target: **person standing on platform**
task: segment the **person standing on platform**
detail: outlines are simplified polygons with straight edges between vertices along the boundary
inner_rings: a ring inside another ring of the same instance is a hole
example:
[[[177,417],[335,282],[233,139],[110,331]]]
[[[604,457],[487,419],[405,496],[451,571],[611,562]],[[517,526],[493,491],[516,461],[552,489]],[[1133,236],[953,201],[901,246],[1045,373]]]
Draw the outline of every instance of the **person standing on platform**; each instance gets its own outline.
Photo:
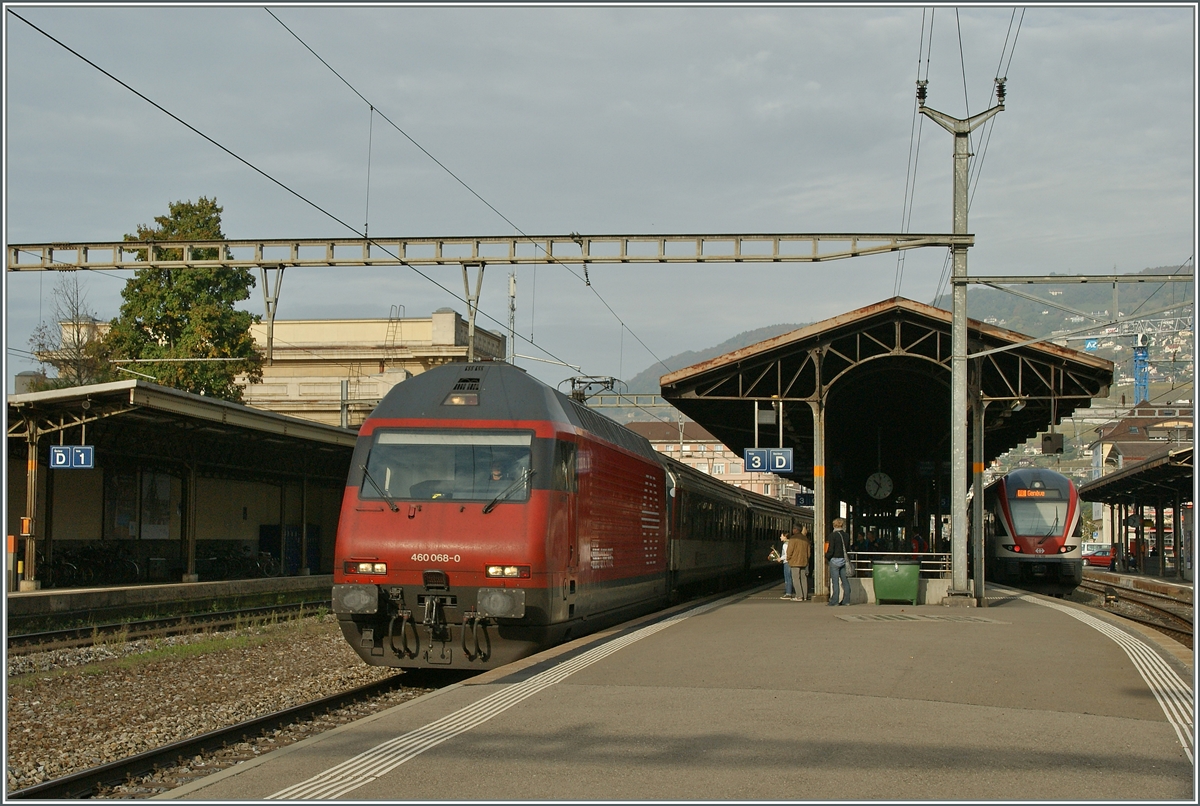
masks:
[[[789,563],[789,535],[785,534],[781,534],[782,549],[779,553],[778,559],[782,566],[785,585],[785,592],[781,599],[794,599],[794,588],[791,570]]]
[[[806,527],[794,527],[786,545],[786,559],[791,571],[793,586],[797,594],[795,598],[800,601],[805,601],[808,597],[808,588],[806,584],[805,576],[811,552],[811,541]]]
[[[833,531],[826,542],[824,556],[828,563],[829,575],[831,588],[829,606],[846,606],[850,604],[850,592],[846,565],[849,549],[845,528],[845,519],[837,518],[832,521]],[[841,589],[839,603],[839,586]]]

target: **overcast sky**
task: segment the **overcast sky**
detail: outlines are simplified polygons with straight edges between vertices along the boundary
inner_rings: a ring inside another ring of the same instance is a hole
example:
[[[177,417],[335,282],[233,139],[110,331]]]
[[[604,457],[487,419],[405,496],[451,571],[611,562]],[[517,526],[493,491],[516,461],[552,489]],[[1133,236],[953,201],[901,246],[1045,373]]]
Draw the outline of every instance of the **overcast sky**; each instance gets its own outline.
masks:
[[[975,133],[969,267],[972,274],[1127,272],[1188,262],[1196,242],[1196,23],[1194,6],[1101,7],[1000,7],[739,7],[270,7],[275,15],[383,114],[526,234],[951,232],[952,136],[914,112],[917,75],[929,78],[928,106],[963,119],[992,105],[994,77],[1007,75],[1007,108]],[[75,7],[5,5],[293,190],[356,228],[368,221],[372,236],[511,235],[514,228],[378,115],[261,6]],[[166,212],[169,201],[216,196],[229,239],[351,237],[354,233],[223,152],[7,12],[5,16],[5,243],[117,240]],[[661,357],[716,344],[742,331],[774,323],[815,321],[894,296],[899,265],[894,255],[818,264],[589,268],[592,289],[560,266],[518,271],[517,327],[519,353],[562,358],[592,374],[630,378]],[[394,304],[411,317],[463,304],[409,269],[287,270],[278,312],[280,318],[386,317]],[[40,317],[48,317],[56,273],[5,273],[6,381],[37,364],[22,354]],[[900,295],[932,302],[946,263],[945,249],[905,252]],[[492,266],[485,275],[481,327],[507,326],[507,266]],[[86,274],[87,301],[102,319],[116,316],[125,275]],[[575,371],[525,360],[525,368],[553,385]],[[426,272],[461,295],[461,271],[450,267]],[[262,313],[260,289],[244,306]]]

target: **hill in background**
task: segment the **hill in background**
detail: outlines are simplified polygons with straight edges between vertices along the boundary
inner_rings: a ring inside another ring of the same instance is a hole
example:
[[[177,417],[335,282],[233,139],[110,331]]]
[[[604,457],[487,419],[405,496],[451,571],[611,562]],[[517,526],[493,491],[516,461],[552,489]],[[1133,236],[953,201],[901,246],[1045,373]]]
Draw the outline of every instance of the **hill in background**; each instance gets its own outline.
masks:
[[[1033,301],[998,289],[970,286],[968,293],[968,314],[970,318],[1035,337],[1053,336],[1056,343],[1110,360],[1116,365],[1116,378],[1109,399],[1119,404],[1124,394],[1126,402],[1132,402],[1132,357],[1135,338],[1115,325],[1070,335],[1094,323],[1086,314],[1105,320],[1113,318],[1113,284],[1099,283],[1029,284],[1017,288],[1021,291],[1046,301]],[[1186,389],[1189,397],[1193,373],[1193,342],[1191,330],[1178,327],[1184,318],[1191,319],[1193,310],[1182,307],[1194,300],[1194,282],[1158,283],[1120,283],[1117,292],[1117,305],[1120,315],[1126,318],[1178,305],[1175,312],[1152,314],[1136,325],[1148,334],[1150,380],[1178,398],[1177,389]],[[1182,266],[1148,268],[1129,275],[1144,274],[1166,275],[1182,272]],[[951,310],[950,295],[944,295],[935,302],[936,307]]]
[[[1086,328],[1090,320],[1070,310],[1108,318],[1113,304],[1113,285],[1100,283],[1029,284],[1020,288],[1022,292],[1046,300],[1039,303],[998,289],[970,286],[968,293],[968,311],[970,318],[1035,337],[1052,336]],[[679,353],[652,365],[629,380],[626,391],[632,394],[658,394],[660,376],[805,326],[793,323],[772,325],[743,332],[711,348]],[[1192,335],[1189,331],[1163,331],[1155,334],[1150,341],[1151,382],[1169,390],[1168,395],[1179,396],[1182,388],[1190,398],[1193,360]],[[1194,285],[1190,283],[1120,283],[1117,302],[1122,316],[1164,308],[1174,304],[1185,305],[1194,299]],[[1117,379],[1110,398],[1118,403],[1123,393],[1131,395],[1133,337],[1094,331],[1088,337],[1097,337],[1096,349],[1088,351],[1117,364]],[[652,419],[677,419],[678,413],[674,408],[647,411],[630,407],[603,409],[604,413],[621,422]],[[1071,348],[1085,350],[1084,335],[1055,340]],[[1180,266],[1147,268],[1136,274],[1170,274],[1182,271]],[[932,304],[949,311],[951,307],[950,295],[942,295]],[[1165,313],[1150,318],[1163,320]]]

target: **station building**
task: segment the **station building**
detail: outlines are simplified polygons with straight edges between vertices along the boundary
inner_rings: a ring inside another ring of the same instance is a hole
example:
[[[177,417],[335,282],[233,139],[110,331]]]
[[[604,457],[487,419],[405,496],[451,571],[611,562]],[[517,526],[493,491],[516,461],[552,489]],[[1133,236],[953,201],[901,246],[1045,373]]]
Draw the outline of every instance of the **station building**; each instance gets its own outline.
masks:
[[[389,318],[359,319],[275,320],[270,328],[265,321],[251,325],[250,332],[264,358],[262,382],[250,384],[243,379],[243,402],[253,407],[336,426],[357,428],[393,386],[412,376],[450,361],[467,361],[471,339],[469,324],[452,308],[441,308],[427,317],[402,317],[395,305]],[[82,344],[104,336],[110,323],[88,318],[85,323],[59,322],[62,344]],[[477,327],[473,336],[474,355],[479,358],[505,360],[509,340],[503,335]],[[15,388],[17,393],[29,392],[47,376],[33,371],[17,375]],[[38,359],[54,364],[56,353],[38,353]]]
[[[275,320],[269,337],[266,323],[251,325],[251,332],[259,347],[268,357],[264,360],[262,382],[245,386],[243,401],[253,407],[336,426],[357,428],[393,386],[412,376],[448,362],[467,361],[470,341],[469,324],[453,309],[443,308],[424,318],[399,317],[393,307],[393,316],[383,319]],[[476,326],[474,337],[475,358],[503,360],[507,357],[507,338]]]

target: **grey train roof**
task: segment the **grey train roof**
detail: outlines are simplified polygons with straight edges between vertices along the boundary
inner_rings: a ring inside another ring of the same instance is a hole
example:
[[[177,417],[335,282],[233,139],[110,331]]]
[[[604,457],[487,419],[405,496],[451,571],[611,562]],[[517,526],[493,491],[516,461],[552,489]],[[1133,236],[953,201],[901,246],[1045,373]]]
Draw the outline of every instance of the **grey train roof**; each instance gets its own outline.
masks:
[[[505,362],[455,362],[431,369],[395,386],[377,406],[370,419],[426,419],[499,421],[512,420],[545,420],[569,423],[656,463],[660,460],[648,441],[612,420],[591,410],[529,375],[523,370]],[[454,392],[478,392],[478,405],[444,405],[447,396]]]

